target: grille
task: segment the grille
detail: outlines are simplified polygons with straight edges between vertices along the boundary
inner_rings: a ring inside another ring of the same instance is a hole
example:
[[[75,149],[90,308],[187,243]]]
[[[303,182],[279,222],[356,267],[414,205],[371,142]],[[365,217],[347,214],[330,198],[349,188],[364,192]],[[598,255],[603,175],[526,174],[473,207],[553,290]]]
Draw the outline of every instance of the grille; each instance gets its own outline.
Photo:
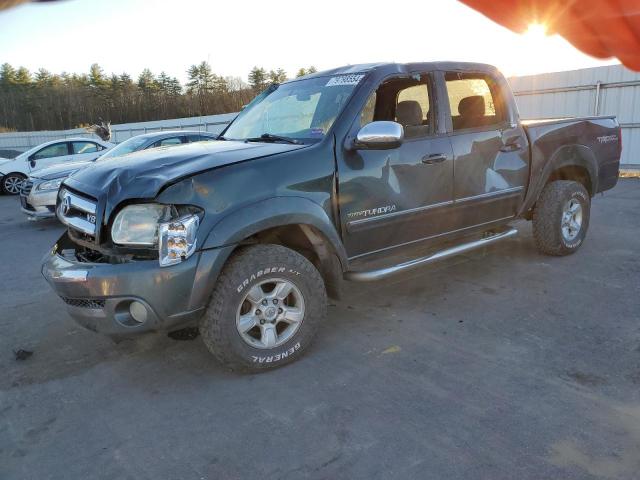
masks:
[[[96,233],[96,216],[97,206],[96,202],[91,199],[76,194],[62,187],[58,194],[57,215],[60,220],[68,226],[83,233],[94,237]]]
[[[105,301],[103,300],[79,299],[76,299],[65,297],[60,298],[67,304],[71,306],[83,308],[98,309],[102,309],[105,305]]]
[[[33,187],[33,181],[29,180],[27,180],[22,183],[21,190],[21,195],[27,197],[30,193]]]

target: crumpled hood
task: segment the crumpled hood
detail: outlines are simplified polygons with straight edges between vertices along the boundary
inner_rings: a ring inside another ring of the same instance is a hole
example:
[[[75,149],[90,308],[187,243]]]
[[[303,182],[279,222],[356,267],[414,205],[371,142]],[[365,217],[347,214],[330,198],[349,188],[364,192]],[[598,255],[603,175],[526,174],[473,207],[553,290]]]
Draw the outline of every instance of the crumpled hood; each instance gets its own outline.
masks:
[[[47,180],[64,177],[69,175],[80,169],[93,164],[92,160],[80,162],[64,163],[36,170],[29,177]]]
[[[301,145],[274,143],[260,143],[236,141],[213,141],[193,143],[178,146],[154,148],[133,153],[101,162],[100,159],[70,176],[64,183],[70,187],[93,196],[105,205],[105,218],[108,218],[112,210],[121,202],[128,199],[154,199],[164,186],[200,172],[243,161],[291,151],[306,147]]]

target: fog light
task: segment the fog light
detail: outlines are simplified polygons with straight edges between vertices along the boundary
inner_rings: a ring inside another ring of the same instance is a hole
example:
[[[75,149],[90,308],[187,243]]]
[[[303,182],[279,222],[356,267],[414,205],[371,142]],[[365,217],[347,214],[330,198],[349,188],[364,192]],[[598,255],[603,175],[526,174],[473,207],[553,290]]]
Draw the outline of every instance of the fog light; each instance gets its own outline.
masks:
[[[130,313],[134,320],[141,324],[145,322],[147,318],[148,313],[145,305],[138,301],[134,301],[130,304],[129,309]]]

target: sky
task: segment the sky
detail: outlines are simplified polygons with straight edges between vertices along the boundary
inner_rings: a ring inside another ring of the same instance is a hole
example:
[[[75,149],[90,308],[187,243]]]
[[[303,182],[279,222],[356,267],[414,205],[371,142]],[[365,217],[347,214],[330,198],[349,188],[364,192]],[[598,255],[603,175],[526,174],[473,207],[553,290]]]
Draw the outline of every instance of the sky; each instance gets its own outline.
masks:
[[[524,35],[515,34],[454,0],[323,0],[319,2],[292,0],[243,0],[232,2],[209,0],[67,0],[59,2],[23,5],[0,13],[0,64],[5,62],[34,71],[41,67],[53,72],[87,72],[91,63],[97,63],[108,73],[129,73],[135,77],[147,66],[157,75],[161,70],[185,82],[187,67],[207,60],[216,74],[224,76],[238,76],[246,81],[249,70],[255,65],[270,69],[283,68],[293,77],[299,68],[313,65],[320,70],[350,64],[386,61],[408,62],[443,60],[474,61],[495,64],[508,76],[567,70],[617,63],[613,60],[602,62],[582,54],[561,38],[544,36],[538,28]]]

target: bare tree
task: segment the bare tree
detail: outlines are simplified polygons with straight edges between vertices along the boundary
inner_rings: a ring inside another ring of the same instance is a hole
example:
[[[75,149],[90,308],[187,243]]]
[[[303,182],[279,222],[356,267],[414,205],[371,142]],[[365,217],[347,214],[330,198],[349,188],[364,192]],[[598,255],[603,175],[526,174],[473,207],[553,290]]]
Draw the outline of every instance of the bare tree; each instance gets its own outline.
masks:
[[[106,122],[99,118],[99,124],[94,124],[90,126],[85,129],[88,133],[93,133],[95,134],[104,141],[110,141],[112,133],[111,132],[111,122]]]

